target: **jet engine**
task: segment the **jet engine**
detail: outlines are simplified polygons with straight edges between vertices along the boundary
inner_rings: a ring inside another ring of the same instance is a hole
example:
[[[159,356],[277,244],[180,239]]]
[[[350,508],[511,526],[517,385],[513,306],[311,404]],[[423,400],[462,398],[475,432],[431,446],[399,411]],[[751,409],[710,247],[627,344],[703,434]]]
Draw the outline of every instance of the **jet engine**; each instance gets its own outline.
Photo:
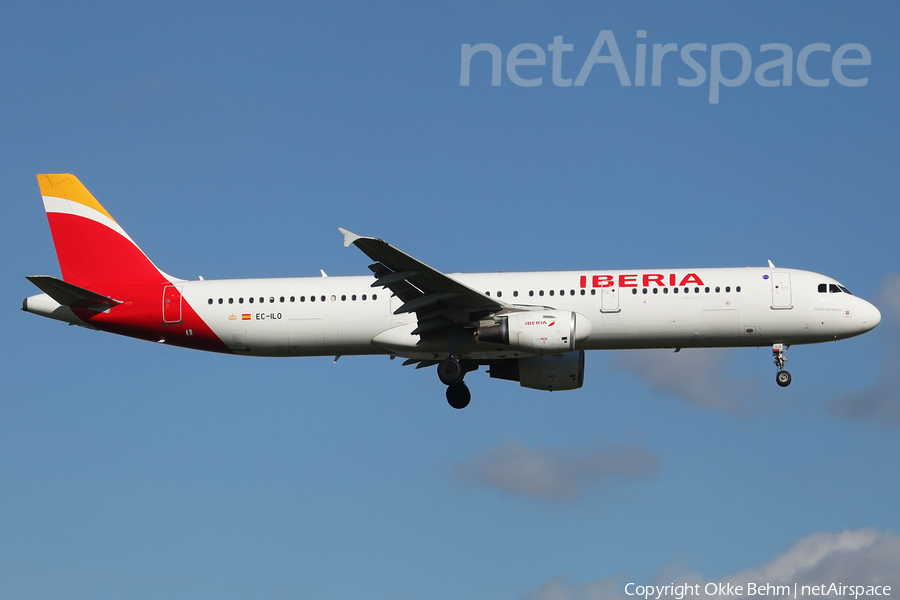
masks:
[[[584,350],[579,350],[563,354],[538,356],[516,359],[506,359],[491,363],[489,373],[492,378],[498,378],[520,382],[520,386],[534,389],[552,391],[572,390],[582,387],[584,379]]]
[[[569,352],[575,349],[575,344],[588,338],[591,332],[591,322],[586,316],[570,311],[543,310],[513,313],[496,317],[497,323],[479,327],[477,331],[477,338],[480,342],[504,345],[525,352],[545,355]]]

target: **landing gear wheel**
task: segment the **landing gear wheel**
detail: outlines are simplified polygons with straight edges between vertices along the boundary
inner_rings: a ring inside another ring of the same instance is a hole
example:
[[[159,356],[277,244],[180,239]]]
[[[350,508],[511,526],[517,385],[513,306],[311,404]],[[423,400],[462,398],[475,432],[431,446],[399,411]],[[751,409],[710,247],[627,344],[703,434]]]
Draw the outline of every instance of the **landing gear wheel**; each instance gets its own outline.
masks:
[[[791,376],[788,371],[782,370],[777,373],[776,377],[776,381],[779,386],[783,387],[787,387],[791,382]]]
[[[773,351],[774,363],[778,370],[776,377],[776,383],[781,387],[787,387],[791,382],[791,376],[789,372],[784,369],[785,364],[787,361],[785,354],[788,346],[779,343],[777,344],[773,344]]]
[[[438,376],[443,384],[450,386],[461,383],[465,373],[460,362],[453,358],[447,358],[440,362],[437,367]]]
[[[470,402],[471,398],[471,394],[465,383],[461,382],[448,386],[446,393],[447,400],[451,407],[455,409],[464,409]]]

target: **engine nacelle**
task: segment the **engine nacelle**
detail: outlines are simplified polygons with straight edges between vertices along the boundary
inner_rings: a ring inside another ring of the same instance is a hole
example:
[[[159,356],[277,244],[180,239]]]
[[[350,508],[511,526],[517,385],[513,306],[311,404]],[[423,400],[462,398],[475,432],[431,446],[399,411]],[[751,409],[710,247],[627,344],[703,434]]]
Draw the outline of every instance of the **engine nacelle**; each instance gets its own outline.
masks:
[[[582,387],[584,379],[584,351],[580,350],[562,354],[530,357],[518,359],[507,359],[491,364],[489,371],[490,377],[519,381],[521,386],[533,389],[552,391],[572,390]]]
[[[477,337],[480,342],[500,344],[529,353],[544,354],[558,354],[573,351],[576,343],[587,339],[591,332],[591,322],[586,316],[570,311],[543,310],[513,313],[500,316],[498,324],[479,327],[477,331]]]

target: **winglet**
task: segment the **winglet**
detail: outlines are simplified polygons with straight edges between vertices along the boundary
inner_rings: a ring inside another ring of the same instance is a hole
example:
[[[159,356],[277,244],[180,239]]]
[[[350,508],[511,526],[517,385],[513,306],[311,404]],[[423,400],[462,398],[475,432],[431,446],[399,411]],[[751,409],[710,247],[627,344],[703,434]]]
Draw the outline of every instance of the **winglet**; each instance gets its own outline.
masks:
[[[345,229],[338,227],[338,230],[343,234],[344,238],[344,247],[347,247],[357,240],[363,237],[355,234]]]

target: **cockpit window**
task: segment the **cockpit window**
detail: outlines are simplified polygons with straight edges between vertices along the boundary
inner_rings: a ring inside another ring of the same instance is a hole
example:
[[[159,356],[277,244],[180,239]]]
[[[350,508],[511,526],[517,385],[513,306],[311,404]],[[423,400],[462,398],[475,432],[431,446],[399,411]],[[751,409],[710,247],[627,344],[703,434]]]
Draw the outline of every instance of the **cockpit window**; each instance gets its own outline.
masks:
[[[845,287],[841,285],[832,283],[833,284],[820,283],[818,286],[818,293],[845,293],[851,295],[853,294]]]

